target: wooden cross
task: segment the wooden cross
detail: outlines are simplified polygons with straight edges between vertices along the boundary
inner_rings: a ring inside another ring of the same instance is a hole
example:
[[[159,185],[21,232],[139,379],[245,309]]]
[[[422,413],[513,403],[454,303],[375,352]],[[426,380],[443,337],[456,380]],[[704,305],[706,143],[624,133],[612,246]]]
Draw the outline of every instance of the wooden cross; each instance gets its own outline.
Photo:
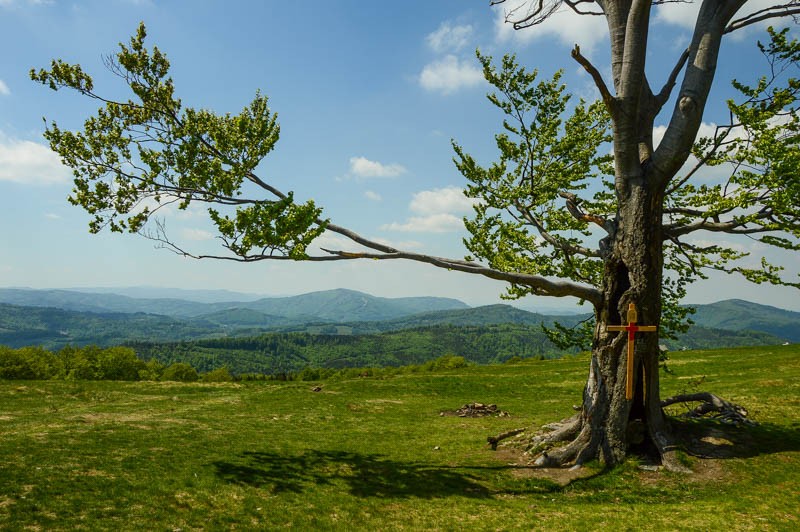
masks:
[[[647,326],[637,325],[637,311],[634,303],[630,303],[627,312],[627,319],[628,325],[624,326],[611,325],[607,326],[607,330],[617,332],[628,331],[626,381],[626,399],[630,401],[633,397],[634,379],[634,345],[636,332],[653,332],[657,331],[657,326]]]

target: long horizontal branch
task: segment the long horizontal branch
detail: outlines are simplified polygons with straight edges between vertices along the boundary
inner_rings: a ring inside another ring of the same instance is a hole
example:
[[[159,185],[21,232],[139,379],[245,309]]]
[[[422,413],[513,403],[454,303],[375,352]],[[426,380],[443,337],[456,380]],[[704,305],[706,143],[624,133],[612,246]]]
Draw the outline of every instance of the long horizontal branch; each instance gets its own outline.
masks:
[[[719,232],[730,234],[747,235],[773,232],[777,230],[773,227],[759,225],[749,227],[746,225],[754,220],[742,221],[737,221],[733,220],[721,222],[707,220],[703,220],[692,224],[684,225],[668,225],[664,227],[664,235],[665,239],[677,238],[697,231]]]
[[[326,262],[361,259],[384,260],[394,260],[401,259],[424,263],[445,269],[480,275],[492,279],[530,287],[535,295],[558,297],[576,297],[589,302],[596,306],[600,304],[602,297],[601,292],[593,287],[565,281],[553,281],[541,276],[496,270],[474,262],[440,257],[418,253],[398,251],[392,248],[364,238],[349,230],[336,226],[327,225],[328,229],[347,236],[351,235],[355,237],[354,241],[374,249],[383,248],[382,253],[341,251],[322,248],[329,255],[323,256],[307,256],[303,260],[313,262]],[[158,229],[155,233],[140,233],[146,238],[158,242],[160,246],[187,258],[224,260],[238,262],[258,262],[266,260],[296,260],[284,254],[276,254],[262,253],[244,256],[196,254],[189,252],[167,238],[163,225],[157,225]]]
[[[558,297],[572,296],[585,300],[596,306],[600,304],[603,295],[596,288],[567,281],[553,281],[541,276],[521,273],[507,272],[486,267],[476,263],[409,252],[384,253],[380,254],[323,249],[326,252],[340,259],[362,259],[385,260],[402,259],[425,263],[441,268],[468,273],[481,275],[492,279],[530,287],[535,295]]]
[[[729,214],[738,208],[739,207],[735,205],[716,210],[712,212],[694,208],[686,207],[666,207],[662,213],[670,215],[680,215],[706,219],[711,219],[715,221],[719,221],[720,214],[721,215]],[[676,227],[679,225],[677,224],[671,227]]]
[[[323,226],[328,230],[343,236],[351,241],[376,252],[354,252],[338,250],[323,249],[329,256],[307,256],[303,260],[314,262],[324,262],[360,259],[387,260],[401,259],[430,264],[440,268],[474,274],[497,280],[530,287],[535,295],[562,297],[570,296],[585,300],[598,306],[602,298],[601,292],[593,287],[565,281],[553,281],[541,276],[497,270],[475,262],[402,251],[381,243],[368,239],[349,229],[320,219],[315,222]],[[141,233],[147,238],[178,254],[189,258],[226,260],[240,262],[256,262],[264,260],[295,260],[282,253],[276,254],[263,252],[245,256],[235,255],[202,255],[192,253],[182,248],[167,237],[163,225],[158,225],[156,233]],[[287,197],[278,191],[281,197]]]

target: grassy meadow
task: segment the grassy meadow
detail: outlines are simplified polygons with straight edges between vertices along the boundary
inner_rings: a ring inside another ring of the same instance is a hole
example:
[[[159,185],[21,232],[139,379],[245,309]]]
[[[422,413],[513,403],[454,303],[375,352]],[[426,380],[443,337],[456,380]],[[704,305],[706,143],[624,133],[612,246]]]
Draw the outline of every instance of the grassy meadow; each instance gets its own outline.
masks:
[[[566,417],[578,403],[589,363],[586,356],[396,376],[320,382],[187,384],[147,382],[0,381],[0,530],[213,530],[222,529],[375,530],[798,530],[800,521],[800,346],[778,346],[674,353],[669,365],[675,374],[662,376],[662,395],[705,389],[746,407],[760,426],[736,429],[709,422],[682,422],[681,426],[711,458],[686,457],[695,471],[691,476],[641,470],[635,457],[613,470],[588,467],[581,478],[529,468],[508,450],[490,451],[485,438],[513,428],[540,425]],[[498,404],[510,417],[468,418],[439,415],[473,401]]]

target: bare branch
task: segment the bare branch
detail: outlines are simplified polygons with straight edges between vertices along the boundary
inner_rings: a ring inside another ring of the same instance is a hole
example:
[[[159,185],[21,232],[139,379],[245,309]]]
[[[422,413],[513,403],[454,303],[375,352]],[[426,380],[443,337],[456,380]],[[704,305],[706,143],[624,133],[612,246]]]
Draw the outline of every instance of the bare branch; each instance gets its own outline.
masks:
[[[661,90],[655,98],[656,104],[657,105],[656,112],[658,112],[668,100],[676,83],[677,78],[678,76],[685,66],[689,56],[689,49],[687,48],[681,55]]]
[[[725,28],[724,33],[729,33],[760,22],[770,19],[790,16],[795,19],[800,15],[800,1],[796,0],[792,0],[783,4],[769,7],[760,10],[733,21]]]
[[[616,113],[616,101],[614,97],[610,92],[600,73],[592,63],[580,53],[580,47],[576,44],[571,54],[572,58],[576,60],[592,78],[601,95],[602,98],[611,116],[614,117]]]
[[[558,11],[563,4],[576,13],[582,15],[589,15],[602,16],[604,13],[600,11],[587,10],[583,8],[582,4],[595,4],[595,0],[537,0],[532,1],[528,4],[523,4],[515,8],[505,12],[505,19],[507,23],[511,23],[514,29],[518,30],[530,27],[541,23]],[[502,4],[507,0],[490,0],[490,6]],[[522,9],[527,6],[527,9]]]

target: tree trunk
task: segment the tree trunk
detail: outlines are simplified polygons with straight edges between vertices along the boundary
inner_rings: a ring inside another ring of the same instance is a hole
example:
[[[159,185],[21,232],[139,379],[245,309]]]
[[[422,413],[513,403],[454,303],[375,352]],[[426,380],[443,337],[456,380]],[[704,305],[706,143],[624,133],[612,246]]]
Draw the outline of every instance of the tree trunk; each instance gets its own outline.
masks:
[[[629,179],[621,192],[618,225],[611,256],[606,260],[603,304],[596,312],[597,323],[593,345],[591,369],[584,396],[582,421],[597,438],[597,451],[586,449],[587,458],[594,454],[608,465],[619,463],[633,445],[645,449],[648,442],[669,468],[677,468],[674,459],[671,440],[660,403],[659,376],[659,333],[637,333],[635,337],[634,368],[634,393],[632,401],[625,398],[628,334],[607,331],[607,325],[626,325],[628,304],[634,303],[638,310],[638,324],[643,325],[659,325],[661,313],[661,289],[663,270],[662,236],[661,232],[662,196],[642,179]]]
[[[610,256],[606,259],[602,303],[595,309],[596,323],[589,375],[584,391],[582,411],[539,441],[548,442],[571,440],[568,444],[549,453],[543,453],[536,464],[544,466],[579,465],[596,458],[609,466],[620,463],[632,448],[650,453],[670,470],[684,470],[675,458],[673,440],[660,404],[658,333],[636,333],[634,365],[635,382],[633,400],[626,400],[627,334],[607,331],[607,325],[626,325],[628,304],[634,303],[638,310],[638,325],[659,325],[661,313],[661,286],[663,266],[661,224],[662,196],[645,185],[643,179],[623,180],[618,219]]]
[[[571,440],[567,445],[540,457],[539,464],[583,463],[596,457],[608,466],[623,460],[632,445],[652,449],[666,467],[673,470],[685,470],[676,459],[672,436],[660,405],[658,333],[636,333],[633,400],[626,399],[627,334],[607,331],[607,325],[626,325],[628,304],[634,303],[638,310],[638,324],[659,325],[661,314],[661,288],[663,272],[663,249],[662,220],[664,189],[688,156],[711,85],[723,28],[743,2],[732,0],[721,7],[715,2],[704,0],[688,54],[688,68],[672,121],[658,154],[653,151],[652,135],[654,118],[663,104],[651,91],[645,74],[650,2],[602,2],[609,29],[615,97],[608,103],[614,130],[615,190],[619,203],[614,233],[609,236],[610,251],[605,260],[601,302],[595,305],[596,324],[590,369],[581,412],[542,441],[549,442]]]

